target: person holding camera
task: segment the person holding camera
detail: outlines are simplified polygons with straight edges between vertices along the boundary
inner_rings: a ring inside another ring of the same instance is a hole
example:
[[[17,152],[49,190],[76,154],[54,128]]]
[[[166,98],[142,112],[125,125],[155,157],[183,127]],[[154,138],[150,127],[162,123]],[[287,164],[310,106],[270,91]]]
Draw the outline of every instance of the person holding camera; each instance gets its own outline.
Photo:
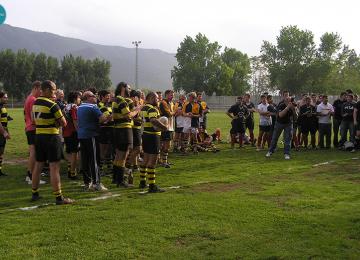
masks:
[[[290,158],[291,142],[293,126],[292,122],[295,108],[295,103],[289,95],[289,91],[283,91],[283,100],[278,104],[277,109],[277,117],[271,142],[270,147],[265,157],[270,157],[274,153],[277,146],[278,139],[284,130],[284,159],[289,160]]]

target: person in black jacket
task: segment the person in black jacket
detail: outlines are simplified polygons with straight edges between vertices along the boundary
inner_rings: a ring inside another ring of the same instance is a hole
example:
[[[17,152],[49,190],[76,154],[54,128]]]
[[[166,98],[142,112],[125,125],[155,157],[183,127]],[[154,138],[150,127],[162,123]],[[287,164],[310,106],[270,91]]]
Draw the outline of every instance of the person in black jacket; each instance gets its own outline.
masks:
[[[334,137],[333,142],[334,147],[338,147],[339,145],[338,137],[339,133],[339,129],[341,124],[342,118],[341,112],[342,108],[342,106],[346,101],[346,92],[341,92],[341,93],[338,99],[335,100],[333,104],[334,109],[333,124],[333,133]]]
[[[354,123],[353,116],[355,105],[353,101],[353,94],[348,94],[346,98],[346,102],[342,105],[341,115],[342,113],[342,120],[340,128],[341,134],[341,139],[339,145],[342,146],[347,140],[347,132],[349,131],[350,140],[353,144],[355,143],[354,132]]]

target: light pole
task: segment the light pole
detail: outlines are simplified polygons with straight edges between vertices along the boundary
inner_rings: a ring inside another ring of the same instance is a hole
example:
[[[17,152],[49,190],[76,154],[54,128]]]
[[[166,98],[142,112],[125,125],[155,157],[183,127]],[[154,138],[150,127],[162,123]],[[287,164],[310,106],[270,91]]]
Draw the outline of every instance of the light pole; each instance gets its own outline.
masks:
[[[132,44],[134,44],[136,49],[136,54],[135,69],[135,88],[138,89],[138,47],[140,43],[141,45],[141,41],[133,41]]]

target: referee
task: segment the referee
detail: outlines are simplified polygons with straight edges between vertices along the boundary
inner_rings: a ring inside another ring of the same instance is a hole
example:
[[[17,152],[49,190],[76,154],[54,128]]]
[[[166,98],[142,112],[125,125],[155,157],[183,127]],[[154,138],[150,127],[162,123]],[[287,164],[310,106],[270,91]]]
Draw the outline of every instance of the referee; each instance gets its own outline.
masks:
[[[55,83],[49,80],[47,80],[41,83],[41,96],[37,98],[33,106],[33,116],[36,127],[35,147],[36,155],[36,159],[35,170],[32,177],[32,201],[40,200],[39,190],[40,173],[44,165],[45,161],[49,161],[51,182],[53,190],[57,205],[68,204],[72,204],[73,200],[63,197],[61,188],[60,175],[59,173],[62,150],[61,140],[59,134],[59,126],[65,127],[67,123],[59,107],[51,98],[55,95],[56,89]]]

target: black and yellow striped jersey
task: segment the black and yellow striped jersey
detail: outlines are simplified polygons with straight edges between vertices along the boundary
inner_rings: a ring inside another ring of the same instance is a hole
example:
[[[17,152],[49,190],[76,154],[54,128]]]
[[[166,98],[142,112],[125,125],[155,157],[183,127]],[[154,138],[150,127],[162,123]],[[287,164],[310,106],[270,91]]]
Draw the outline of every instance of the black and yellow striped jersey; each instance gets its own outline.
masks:
[[[112,108],[114,124],[113,128],[132,128],[132,120],[129,115],[131,111],[130,106],[132,106],[132,100],[128,98],[125,98],[121,96],[117,96],[112,103]]]
[[[56,121],[62,117],[63,115],[59,107],[56,103],[49,99],[44,97],[38,97],[35,102],[32,109],[36,127],[36,134],[52,134],[56,135],[59,134],[59,129],[56,124]]]
[[[159,107],[160,113],[161,116],[165,116],[165,117],[169,118],[173,116],[174,107],[174,103],[171,101],[166,100],[162,100],[160,103]]]
[[[140,114],[143,120],[143,128],[144,126],[143,132],[145,133],[157,135],[161,135],[161,131],[155,129],[150,121],[153,118],[159,118],[160,116],[159,110],[155,107],[149,104],[145,104],[141,110]]]
[[[8,120],[8,115],[6,107],[5,107],[3,103],[2,105],[0,102],[0,111],[1,115],[0,120],[1,124],[5,130],[7,130]]]
[[[109,105],[102,103],[104,102],[100,102],[99,101],[98,106],[103,115],[107,116],[112,114],[112,107],[108,106]],[[105,123],[101,123],[100,126],[101,127],[113,127],[113,122],[109,122]]]

